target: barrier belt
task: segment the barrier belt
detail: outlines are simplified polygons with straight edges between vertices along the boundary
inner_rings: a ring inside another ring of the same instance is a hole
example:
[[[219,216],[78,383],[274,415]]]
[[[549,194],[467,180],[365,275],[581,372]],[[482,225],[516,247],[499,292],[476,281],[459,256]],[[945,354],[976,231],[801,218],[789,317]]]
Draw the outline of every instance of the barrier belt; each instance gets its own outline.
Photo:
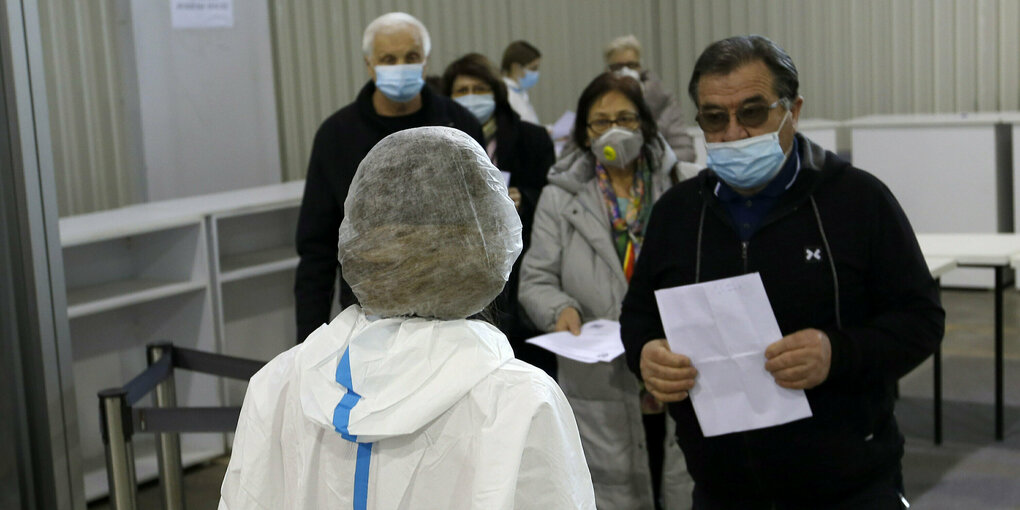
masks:
[[[135,432],[158,433],[235,432],[241,407],[200,407],[178,408],[155,408],[149,407],[133,409]]]
[[[242,380],[249,380],[265,363],[261,361],[209,353],[175,346],[173,350],[174,366],[202,373]]]
[[[123,388],[126,392],[125,399],[127,405],[132,406],[139,400],[151,392],[157,385],[168,377],[171,373],[171,361],[172,356],[165,355],[157,362],[151,365],[144,371],[127,383]]]

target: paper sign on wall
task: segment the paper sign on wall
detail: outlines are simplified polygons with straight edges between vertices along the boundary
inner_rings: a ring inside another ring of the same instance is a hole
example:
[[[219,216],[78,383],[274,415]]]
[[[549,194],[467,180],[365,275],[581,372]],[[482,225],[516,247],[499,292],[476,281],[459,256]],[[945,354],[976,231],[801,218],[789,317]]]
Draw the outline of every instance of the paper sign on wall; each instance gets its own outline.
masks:
[[[171,0],[172,27],[176,29],[227,28],[233,27],[233,0]]]

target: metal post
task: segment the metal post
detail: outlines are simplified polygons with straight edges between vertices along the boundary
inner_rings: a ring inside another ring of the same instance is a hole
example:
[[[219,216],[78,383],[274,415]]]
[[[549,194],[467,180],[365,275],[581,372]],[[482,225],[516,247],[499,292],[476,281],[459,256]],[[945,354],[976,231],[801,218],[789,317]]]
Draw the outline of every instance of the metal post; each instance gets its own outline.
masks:
[[[158,467],[161,486],[161,494],[162,506],[164,510],[184,510],[184,499],[182,477],[182,466],[179,433],[158,433],[156,438]],[[155,389],[155,407],[160,408],[171,408],[176,407],[176,400],[173,367],[171,367],[168,377],[158,384]],[[173,348],[171,343],[148,344],[147,355],[149,365],[155,364],[164,356],[170,356]]]
[[[934,379],[934,443],[941,446],[942,440],[942,393],[941,346],[936,348],[933,359],[934,363],[933,375]]]
[[[996,441],[1002,441],[1004,437],[1004,403],[1003,380],[1003,347],[1004,343],[1003,334],[1003,293],[1006,286],[1005,279],[1005,266],[995,266],[995,342],[994,346],[995,352],[994,360],[995,366],[995,437]]]
[[[109,490],[109,499],[113,510],[137,510],[136,489],[136,476],[132,444],[133,426],[131,422],[131,412],[126,402],[126,390],[119,388],[105,390],[99,393],[101,425],[105,449]]]
[[[934,393],[933,397],[934,401],[934,443],[941,446],[942,440],[943,410],[942,409],[942,364],[941,339],[940,344],[937,346],[933,355],[933,387]],[[939,290],[940,301],[941,299],[941,282],[940,278],[935,278],[936,286]]]

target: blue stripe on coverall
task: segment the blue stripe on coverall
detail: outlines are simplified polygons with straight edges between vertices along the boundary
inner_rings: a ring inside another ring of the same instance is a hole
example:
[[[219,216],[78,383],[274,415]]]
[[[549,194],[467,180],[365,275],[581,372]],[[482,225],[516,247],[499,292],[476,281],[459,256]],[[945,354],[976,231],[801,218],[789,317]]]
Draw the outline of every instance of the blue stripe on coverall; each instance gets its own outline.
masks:
[[[348,428],[351,411],[361,398],[352,388],[349,353],[349,347],[344,353],[337,368],[335,378],[338,383],[347,389],[347,393],[343,396],[334,411],[333,424],[338,433],[345,439],[352,442],[357,442],[357,436],[350,434]],[[353,509],[358,510],[365,510],[367,506],[368,485],[369,477],[372,443],[359,443],[358,447],[354,483],[354,502]]]

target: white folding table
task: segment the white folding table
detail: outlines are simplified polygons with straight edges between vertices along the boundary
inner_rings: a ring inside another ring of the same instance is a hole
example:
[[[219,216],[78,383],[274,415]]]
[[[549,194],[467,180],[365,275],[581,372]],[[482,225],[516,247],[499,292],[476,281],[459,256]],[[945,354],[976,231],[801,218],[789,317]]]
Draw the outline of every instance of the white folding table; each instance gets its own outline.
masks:
[[[1002,233],[958,233],[954,234],[916,234],[922,252],[926,258],[942,257],[955,259],[958,266],[963,267],[992,268],[995,274],[994,278],[995,384],[995,439],[1002,440],[1004,436],[1003,358],[1003,292],[1010,283],[1005,276],[1012,275],[1011,266],[1015,257],[1020,257],[1020,234]]]

